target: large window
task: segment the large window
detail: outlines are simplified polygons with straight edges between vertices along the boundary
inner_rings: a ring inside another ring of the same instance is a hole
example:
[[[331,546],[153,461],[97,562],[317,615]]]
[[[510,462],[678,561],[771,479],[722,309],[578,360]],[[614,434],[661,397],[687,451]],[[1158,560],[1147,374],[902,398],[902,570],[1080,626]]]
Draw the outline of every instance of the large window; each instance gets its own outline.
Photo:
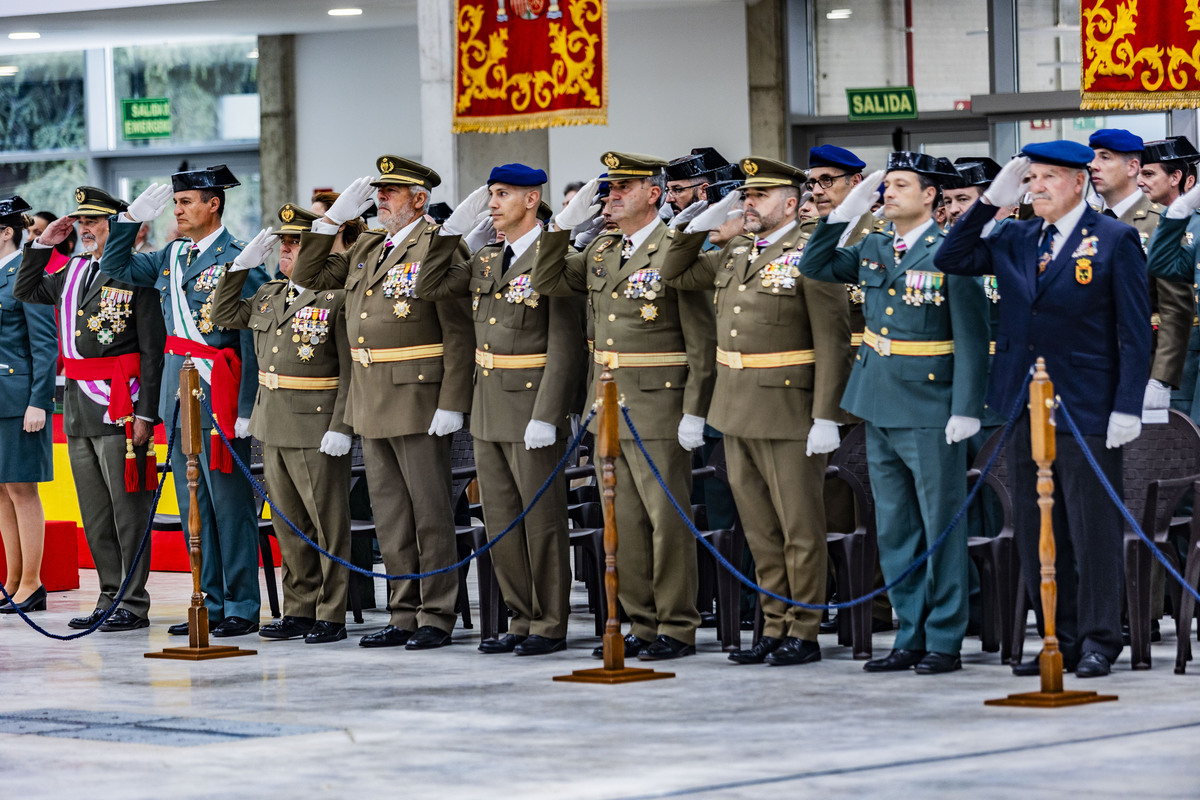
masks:
[[[29,160],[16,163],[0,163],[0,199],[18,195],[30,204],[35,212],[46,210],[60,216],[74,208],[73,201],[75,187],[87,183],[86,161],[82,159],[69,160]]]
[[[57,151],[86,148],[84,76],[84,58],[81,52],[0,56],[0,152]]]
[[[1019,69],[1018,82],[1021,93],[1069,90],[1078,90],[1080,86],[1080,0],[1018,0],[1019,35],[1017,40]]]

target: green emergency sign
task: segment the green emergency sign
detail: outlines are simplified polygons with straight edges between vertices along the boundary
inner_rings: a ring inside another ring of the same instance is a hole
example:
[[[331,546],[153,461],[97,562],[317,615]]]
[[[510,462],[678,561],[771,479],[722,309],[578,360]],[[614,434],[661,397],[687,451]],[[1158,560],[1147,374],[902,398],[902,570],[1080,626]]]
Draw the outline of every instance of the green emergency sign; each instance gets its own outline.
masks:
[[[135,98],[137,99],[122,99],[122,136],[124,140],[134,140],[168,138],[171,134],[171,120],[169,98]]]
[[[914,88],[910,86],[896,87],[846,89],[850,121],[913,119],[918,117]]]

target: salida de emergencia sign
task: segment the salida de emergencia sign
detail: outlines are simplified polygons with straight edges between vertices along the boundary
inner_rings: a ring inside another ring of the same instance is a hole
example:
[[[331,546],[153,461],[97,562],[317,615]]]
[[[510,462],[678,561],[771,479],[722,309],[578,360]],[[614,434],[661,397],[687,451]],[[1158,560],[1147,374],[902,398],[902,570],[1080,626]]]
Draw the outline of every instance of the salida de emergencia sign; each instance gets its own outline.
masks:
[[[171,122],[169,98],[135,98],[137,99],[122,99],[122,136],[124,140],[133,140],[167,138],[171,136]]]
[[[914,119],[918,117],[914,88],[910,86],[896,87],[846,89],[850,121],[875,120]]]

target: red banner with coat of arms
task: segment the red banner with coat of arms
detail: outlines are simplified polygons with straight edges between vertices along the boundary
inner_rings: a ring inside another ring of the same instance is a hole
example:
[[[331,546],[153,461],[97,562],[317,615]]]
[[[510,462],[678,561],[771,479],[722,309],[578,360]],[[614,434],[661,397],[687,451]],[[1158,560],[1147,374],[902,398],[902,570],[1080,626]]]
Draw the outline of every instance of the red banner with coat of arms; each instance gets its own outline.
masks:
[[[497,133],[578,124],[607,124],[607,0],[457,0],[455,14],[455,100],[452,133],[479,132]]]
[[[1081,90],[1083,109],[1168,109],[1200,106],[1200,0],[1081,0],[1082,69]]]

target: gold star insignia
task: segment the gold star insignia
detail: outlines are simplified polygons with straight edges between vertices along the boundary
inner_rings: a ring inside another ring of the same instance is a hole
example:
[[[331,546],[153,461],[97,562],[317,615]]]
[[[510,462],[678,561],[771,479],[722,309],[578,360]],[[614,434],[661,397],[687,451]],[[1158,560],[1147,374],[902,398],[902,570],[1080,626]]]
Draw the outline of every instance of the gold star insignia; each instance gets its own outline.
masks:
[[[314,354],[314,348],[308,344],[301,344],[298,349],[298,356],[302,361],[306,362],[310,361]]]
[[[410,307],[408,302],[404,300],[399,300],[394,304],[393,309],[395,315],[399,318],[406,318],[410,312]]]
[[[641,319],[644,321],[654,321],[658,315],[658,308],[652,303],[647,303],[642,305],[640,312]]]

